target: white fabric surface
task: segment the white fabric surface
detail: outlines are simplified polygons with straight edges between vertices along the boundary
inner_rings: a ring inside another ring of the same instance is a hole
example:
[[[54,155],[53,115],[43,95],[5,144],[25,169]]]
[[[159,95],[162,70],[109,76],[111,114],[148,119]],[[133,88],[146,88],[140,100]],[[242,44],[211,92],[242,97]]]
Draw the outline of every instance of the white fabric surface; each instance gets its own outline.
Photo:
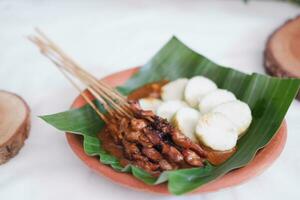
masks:
[[[0,199],[9,200],[74,199],[72,200],[95,199],[215,199],[296,199],[300,197],[300,156],[299,151],[300,103],[294,101],[286,117],[288,124],[288,141],[283,153],[273,166],[261,175],[242,185],[207,194],[185,197],[165,197],[130,190],[113,183],[94,173],[73,154],[63,134],[41,121],[37,116],[66,110],[77,93],[48,61],[38,53],[37,49],[24,38],[37,26],[46,32],[70,54],[98,77],[102,77],[116,71],[143,64],[174,34],[192,48],[219,63],[247,72],[264,72],[262,65],[262,57],[266,39],[273,30],[289,18],[299,14],[300,8],[289,3],[253,1],[245,5],[242,1],[215,1],[177,0],[161,1],[131,0],[109,1],[104,0],[72,1],[29,0],[25,1],[9,0],[0,0],[0,89],[8,90],[18,93],[28,101],[32,111],[32,127],[30,136],[21,152],[7,164],[0,166]]]

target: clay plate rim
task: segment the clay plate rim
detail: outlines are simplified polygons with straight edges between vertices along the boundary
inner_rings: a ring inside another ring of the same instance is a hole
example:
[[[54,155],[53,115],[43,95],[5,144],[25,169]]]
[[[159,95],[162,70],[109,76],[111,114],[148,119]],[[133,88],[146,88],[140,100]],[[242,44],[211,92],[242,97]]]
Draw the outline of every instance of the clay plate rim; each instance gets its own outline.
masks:
[[[287,135],[287,126],[285,120],[284,120],[277,133],[267,146],[258,152],[254,159],[246,166],[242,168],[234,170],[215,180],[202,186],[198,189],[195,190],[191,193],[203,193],[216,191],[220,189],[233,186],[238,185],[260,174],[270,166],[279,156],[285,146]],[[74,153],[88,166],[95,172],[104,176],[114,182],[132,189],[167,195],[170,194],[165,183],[153,186],[144,183],[135,178],[131,174],[116,172],[110,166],[101,164],[98,157],[92,157],[85,154],[82,143],[82,137],[71,133],[66,133],[66,137],[69,144]],[[112,74],[102,79],[108,84],[112,86],[122,85],[133,74],[138,71],[137,67]],[[74,101],[71,108],[77,108],[87,104],[79,95]]]

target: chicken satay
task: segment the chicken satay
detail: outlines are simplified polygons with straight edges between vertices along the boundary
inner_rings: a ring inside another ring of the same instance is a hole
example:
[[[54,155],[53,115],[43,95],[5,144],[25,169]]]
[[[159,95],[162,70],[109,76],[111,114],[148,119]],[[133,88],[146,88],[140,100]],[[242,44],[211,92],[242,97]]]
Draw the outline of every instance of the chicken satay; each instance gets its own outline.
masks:
[[[151,148],[143,147],[142,149],[142,153],[145,155],[151,160],[155,162],[160,162],[158,161],[162,160],[162,156],[156,149],[149,147]]]
[[[173,165],[168,162],[167,160],[163,159],[159,161],[160,168],[164,171],[167,170],[173,170],[178,168],[178,166],[173,164]]]
[[[161,143],[162,147],[162,154],[166,155],[170,160],[176,163],[180,163],[184,160],[183,157],[183,156],[180,152],[180,151],[176,149],[176,148],[165,143]]]
[[[120,132],[117,124],[112,123],[107,126],[107,130],[111,133],[112,137],[113,138],[115,143],[118,144],[120,144],[123,138],[123,136],[121,132]]]
[[[125,137],[127,141],[134,142],[140,141],[139,140],[139,138],[143,133],[139,131],[129,131],[123,136]]]
[[[152,148],[154,146],[153,145],[162,143],[162,140],[158,137],[154,143],[153,144],[153,140],[151,141],[145,132],[144,133],[138,132],[128,132],[125,138],[127,139],[130,138],[132,142],[135,142],[142,145],[142,152],[146,157],[155,162],[159,162],[163,157],[156,149]],[[167,156],[170,161],[175,162],[182,162],[183,160],[183,155],[175,148],[163,143],[164,148],[162,149],[163,151],[162,153]],[[174,169],[174,167],[170,163],[166,164],[167,161],[164,161],[165,165],[164,167],[169,169],[170,168]],[[149,134],[153,136],[151,137],[152,139],[154,135],[158,135],[156,133],[152,133],[151,131],[147,129],[149,131],[145,131]],[[126,142],[127,143],[123,146],[126,148],[133,148]],[[134,152],[132,153],[138,153],[136,152],[132,151]],[[165,166],[167,165],[170,167]]]
[[[205,151],[197,144],[183,134],[178,130],[172,126],[165,120],[161,118],[157,117],[156,120],[160,122],[158,122],[154,124],[156,128],[160,130],[165,134],[170,134],[172,138],[172,141],[177,145],[186,149],[192,149],[198,154],[203,157],[205,157],[207,156]]]
[[[182,153],[184,157],[185,162],[192,166],[195,166],[200,167],[204,165],[203,162],[202,158],[199,156],[194,152],[190,150],[186,149],[187,150],[183,150]]]
[[[107,124],[107,129],[111,134],[116,144],[121,144],[124,135],[128,135],[126,133],[128,132],[129,124],[129,120],[127,118],[123,118],[119,119],[120,118],[113,118],[113,117],[109,119],[111,123]]]
[[[133,118],[132,120],[131,118],[130,124],[130,128],[131,126],[132,130],[137,131],[139,131],[147,126],[147,122],[145,120],[141,119],[139,119]]]
[[[160,170],[160,166],[159,164],[151,163],[150,161],[136,160],[135,162],[137,166],[151,173],[153,173]]]
[[[158,133],[154,130],[149,127],[145,128],[143,130],[145,134],[148,138],[150,141],[151,142],[155,145],[159,145],[162,141],[161,137],[160,137],[159,133]]]
[[[148,148],[153,147],[153,144],[145,134],[144,133],[140,135],[139,138],[138,143],[142,145],[144,147]]]
[[[182,133],[175,129],[174,130],[170,132],[170,134],[174,143],[181,147],[183,147],[185,149],[190,149],[194,150],[197,154],[203,157],[207,157],[207,153],[197,144],[193,142],[187,137],[182,134]]]
[[[125,139],[123,139],[122,142],[124,148],[125,154],[125,155],[128,159],[132,160],[134,159],[134,155],[141,155],[141,153],[138,147],[135,143],[132,143],[128,141]]]
[[[161,137],[159,135],[156,130],[153,130],[149,128],[145,128],[147,129],[144,129],[145,134],[149,139],[156,147],[159,146],[159,148],[162,154],[166,155],[170,160],[175,162],[177,163],[182,161],[183,160],[183,156],[181,154],[176,148],[171,146],[163,141]]]

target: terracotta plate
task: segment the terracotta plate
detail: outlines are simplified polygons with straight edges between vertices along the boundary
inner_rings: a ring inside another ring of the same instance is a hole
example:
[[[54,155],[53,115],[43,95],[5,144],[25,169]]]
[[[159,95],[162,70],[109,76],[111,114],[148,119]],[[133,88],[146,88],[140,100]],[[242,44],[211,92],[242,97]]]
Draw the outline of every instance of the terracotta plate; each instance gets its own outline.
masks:
[[[281,126],[276,135],[266,147],[259,151],[255,157],[247,166],[233,171],[214,181],[209,183],[194,191],[196,193],[212,192],[224,188],[240,184],[258,175],[268,168],[276,159],[282,151],[286,142],[287,132],[287,127],[285,121],[284,121]],[[117,172],[108,166],[100,163],[98,158],[89,156],[84,153],[82,141],[82,137],[74,134],[67,133],[66,135],[68,142],[75,153],[82,161],[97,173],[106,177],[115,182],[133,189],[163,194],[169,194],[166,183],[154,186],[148,185],[136,179],[130,174]],[[137,68],[133,68],[128,70],[123,71],[110,75],[103,79],[107,83],[112,86],[122,85],[129,77],[139,69]],[[72,105],[72,108],[77,108],[86,104],[83,98],[79,96],[75,100]]]

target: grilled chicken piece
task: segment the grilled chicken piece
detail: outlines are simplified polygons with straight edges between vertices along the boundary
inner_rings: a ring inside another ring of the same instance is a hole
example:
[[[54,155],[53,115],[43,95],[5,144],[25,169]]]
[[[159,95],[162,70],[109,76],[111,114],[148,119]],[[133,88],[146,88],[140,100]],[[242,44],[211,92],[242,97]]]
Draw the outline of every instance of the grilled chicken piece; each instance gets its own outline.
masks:
[[[126,134],[128,131],[130,124],[129,125],[129,120],[125,118],[123,118],[120,120],[116,119],[115,122],[116,123],[118,124],[119,122],[118,129],[119,127],[119,131],[123,138],[124,135],[125,137],[126,135]]]
[[[187,163],[193,166],[203,166],[203,160],[194,152],[190,150],[183,150],[182,155],[183,153],[184,159],[186,162]]]
[[[174,147],[167,144],[162,144],[162,153],[167,156],[168,156],[168,158],[172,161],[176,163],[179,163],[183,161],[183,155]]]
[[[145,128],[144,130],[145,134],[151,142],[155,145],[159,145],[162,141],[162,140],[158,133],[153,130],[149,128]]]
[[[175,147],[171,146],[170,147],[169,152],[166,153],[166,155],[168,155],[174,162],[179,163],[183,161],[183,155],[179,152],[181,151],[178,151]]]
[[[159,117],[157,121],[162,121],[162,123],[155,123],[154,127],[158,129],[161,129],[163,133],[158,133],[154,130],[149,128],[145,128],[144,131],[147,136],[154,145],[160,145],[162,148],[162,153],[167,154],[169,159],[176,162],[181,162],[181,156],[182,154],[178,151],[171,149],[174,151],[170,151],[169,146],[166,142],[169,142],[168,139],[164,142],[161,138],[168,138],[167,135],[170,135],[173,142],[177,145],[184,148],[185,149],[193,149],[194,151],[190,150],[181,153],[184,153],[183,157],[185,157],[185,161],[189,164],[193,166],[202,166],[203,162],[201,158],[199,157],[201,156],[205,157],[207,155],[206,154],[202,148],[198,145],[194,143],[188,138],[170,125],[160,118]],[[200,156],[196,155],[199,154]]]
[[[127,141],[124,139],[122,142],[124,146],[125,152],[125,156],[131,160],[133,160],[136,165],[150,172],[156,171],[158,170],[160,166],[159,164],[155,164],[151,162],[150,162],[148,158],[142,155],[139,149],[135,143],[131,143]],[[152,154],[150,155],[154,157],[152,158],[155,158],[154,154]]]
[[[139,161],[148,162],[149,160],[147,157],[141,154],[132,154],[131,157],[133,158],[130,158],[134,161],[138,161],[139,159]]]
[[[203,157],[207,157],[207,155],[205,151],[197,144],[192,142],[189,138],[184,135],[177,130],[174,129],[170,134],[171,134],[173,142],[179,146],[184,148],[187,149],[191,149],[193,150],[201,156]]]
[[[173,131],[174,128],[170,125],[168,121],[164,119],[157,116],[155,116],[154,119],[154,123],[151,124],[155,130],[158,130],[165,134],[167,134]]]
[[[156,116],[155,123],[153,123],[154,129],[159,130],[161,130],[163,133],[171,136],[173,142],[177,145],[184,148],[185,149],[191,149],[195,151],[198,154],[203,157],[207,157],[206,153],[198,144],[194,143],[194,142],[172,126],[165,120],[161,118]]]
[[[148,157],[150,159],[155,162],[159,162],[162,158],[161,154],[155,149],[153,148],[148,148],[144,147],[142,150],[142,153]]]
[[[131,128],[136,131],[138,131],[142,129],[147,126],[147,125],[146,121],[142,119],[137,119],[135,118],[131,120]]]
[[[135,143],[131,143],[127,141],[124,138],[122,141],[123,147],[124,145],[125,155],[130,159],[134,158],[133,157],[133,155],[140,155],[141,153],[139,149]]]
[[[118,144],[120,144],[122,140],[123,136],[122,137],[122,133],[119,129],[118,124],[111,123],[110,125],[109,123],[108,130],[111,134],[113,138],[115,143]]]
[[[131,131],[130,133],[130,131],[126,133],[124,137],[127,138],[125,139],[131,142],[135,142],[139,141],[139,138],[143,133],[139,131]]]
[[[137,118],[140,118],[148,120],[149,122],[153,122],[154,121],[156,116],[152,111],[148,110],[147,111],[145,110],[137,110],[136,115]]]
[[[153,163],[149,161],[136,160],[138,161],[135,162],[137,166],[149,172],[154,172],[159,170],[160,166],[161,165]]]
[[[142,109],[138,101],[136,100],[129,100],[128,102],[130,105],[132,109],[139,111],[143,110]]]
[[[153,147],[153,144],[145,134],[141,134],[139,137],[138,143],[139,143],[144,147],[148,148]]]
[[[159,161],[160,168],[163,170],[172,170],[176,168],[177,167],[174,168],[167,160],[163,159]]]

